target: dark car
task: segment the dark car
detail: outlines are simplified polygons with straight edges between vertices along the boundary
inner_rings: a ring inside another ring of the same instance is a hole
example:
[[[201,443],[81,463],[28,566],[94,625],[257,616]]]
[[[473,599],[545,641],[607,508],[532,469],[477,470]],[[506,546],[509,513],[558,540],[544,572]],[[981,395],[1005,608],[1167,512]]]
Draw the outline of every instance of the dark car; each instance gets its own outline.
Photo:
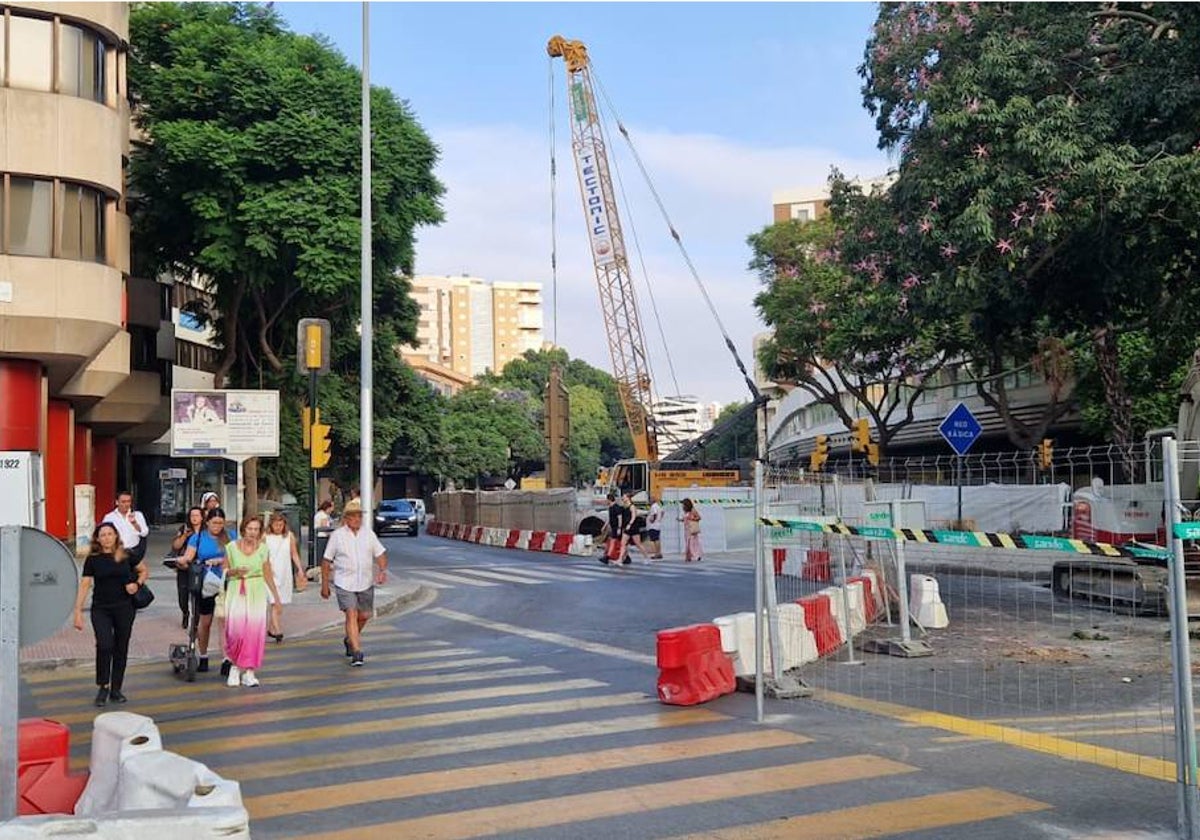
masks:
[[[381,501],[375,516],[375,530],[378,534],[403,533],[413,537],[418,536],[419,532],[418,513],[408,501],[402,499]]]

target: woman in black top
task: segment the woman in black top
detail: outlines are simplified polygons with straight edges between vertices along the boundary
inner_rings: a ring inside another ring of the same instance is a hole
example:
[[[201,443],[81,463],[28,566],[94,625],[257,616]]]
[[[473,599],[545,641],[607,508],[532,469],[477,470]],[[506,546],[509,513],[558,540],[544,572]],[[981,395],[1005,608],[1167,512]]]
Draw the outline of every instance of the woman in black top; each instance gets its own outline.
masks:
[[[181,524],[171,543],[173,555],[179,557],[185,553],[190,538],[196,535],[202,530],[205,517],[205,510],[201,507],[195,506],[189,509],[185,522]],[[176,566],[177,590],[178,603],[182,616],[181,627],[188,629],[190,607],[189,570],[185,567]]]
[[[94,705],[103,707],[110,700],[115,703],[125,703],[126,699],[121,690],[127,662],[129,645],[135,613],[132,597],[149,576],[145,564],[138,560],[132,567],[128,554],[122,546],[118,532],[112,524],[105,522],[94,530],[90,553],[85,560],[74,612],[74,625],[77,630],[83,630],[82,608],[88,593],[94,587],[91,609],[91,620],[96,640],[96,681],[99,688]]]

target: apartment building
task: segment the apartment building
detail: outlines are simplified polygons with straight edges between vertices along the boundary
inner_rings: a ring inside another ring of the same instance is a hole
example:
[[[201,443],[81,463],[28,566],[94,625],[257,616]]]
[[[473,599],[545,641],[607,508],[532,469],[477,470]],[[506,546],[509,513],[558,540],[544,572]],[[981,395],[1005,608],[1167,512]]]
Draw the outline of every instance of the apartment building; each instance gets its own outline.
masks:
[[[169,424],[158,346],[164,295],[156,282],[130,277],[129,219],[126,212],[125,175],[129,152],[130,120],[127,99],[128,3],[32,3],[0,4],[0,395],[0,451],[41,453],[45,530],[71,542],[111,505],[116,490],[130,480],[131,446],[159,437]],[[86,503],[94,487],[94,504]]]
[[[417,328],[418,348],[402,348],[402,356],[423,376],[442,389],[457,390],[461,384],[489,370],[499,372],[509,362],[530,350],[542,349],[543,341],[543,308],[541,283],[489,282],[481,278],[466,276],[418,276],[412,279],[412,295],[420,310]]]
[[[698,397],[691,395],[664,396],[652,404],[652,415],[655,421],[661,454],[667,454],[711,428],[720,410],[720,403],[702,403]]]

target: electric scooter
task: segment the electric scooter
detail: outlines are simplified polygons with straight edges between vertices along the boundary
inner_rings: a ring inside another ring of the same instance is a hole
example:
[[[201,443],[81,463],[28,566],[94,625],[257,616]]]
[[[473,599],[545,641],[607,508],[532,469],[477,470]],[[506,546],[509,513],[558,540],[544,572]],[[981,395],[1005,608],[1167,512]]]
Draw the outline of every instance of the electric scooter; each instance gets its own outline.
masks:
[[[189,620],[187,641],[183,643],[174,643],[169,646],[169,659],[175,674],[181,677],[187,682],[194,682],[199,663],[199,654],[197,648],[197,640],[199,621],[199,602],[201,597],[205,567],[203,563],[193,562],[188,567]],[[173,558],[163,562],[167,567],[177,571],[177,565]]]

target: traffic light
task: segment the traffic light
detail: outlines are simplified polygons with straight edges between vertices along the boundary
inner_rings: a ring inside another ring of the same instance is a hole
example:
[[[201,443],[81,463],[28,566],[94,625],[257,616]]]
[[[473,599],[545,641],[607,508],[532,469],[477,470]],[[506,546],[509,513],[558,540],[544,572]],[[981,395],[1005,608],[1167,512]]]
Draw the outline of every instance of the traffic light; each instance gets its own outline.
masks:
[[[858,418],[854,422],[851,428],[851,442],[850,444],[852,452],[866,452],[870,441],[870,433],[869,420],[865,418]]]
[[[313,421],[310,427],[310,465],[313,470],[324,468],[329,462],[331,458],[331,447],[332,443],[330,437],[331,426],[320,422],[319,408],[313,412]]]
[[[301,409],[303,440],[303,449],[306,451],[310,450],[311,444],[311,427],[312,419],[311,414],[312,410],[306,406]]]
[[[810,455],[810,470],[815,472],[821,470],[828,458],[829,446],[829,440],[828,435],[822,434],[815,437],[815,449]]]
[[[1043,469],[1048,469],[1052,466],[1053,452],[1053,443],[1052,439],[1043,439],[1037,448],[1040,467]]]
[[[878,466],[880,458],[880,449],[878,443],[868,443],[866,450],[866,457],[868,462],[873,466]]]

